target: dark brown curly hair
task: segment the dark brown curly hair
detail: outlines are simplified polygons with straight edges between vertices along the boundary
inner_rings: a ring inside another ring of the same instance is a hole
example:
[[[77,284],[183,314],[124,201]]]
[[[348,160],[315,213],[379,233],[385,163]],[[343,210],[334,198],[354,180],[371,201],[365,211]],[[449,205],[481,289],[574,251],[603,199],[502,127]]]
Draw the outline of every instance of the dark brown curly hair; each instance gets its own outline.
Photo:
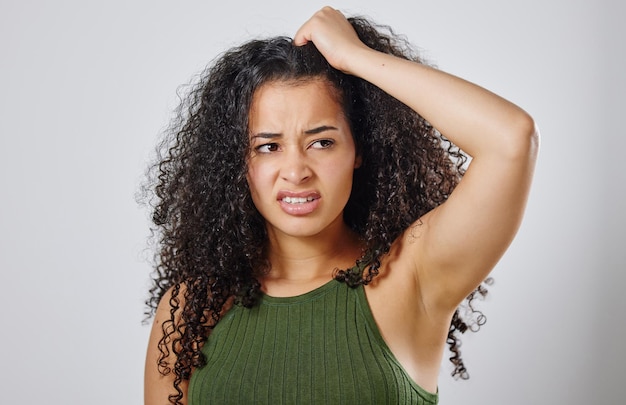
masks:
[[[352,193],[344,211],[344,220],[362,238],[369,250],[367,256],[358,260],[365,273],[337,269],[335,278],[352,286],[367,284],[378,274],[381,260],[397,237],[420,217],[446,200],[462,177],[467,157],[413,110],[370,83],[332,68],[313,44],[294,46],[290,38],[279,37],[262,40],[252,40],[223,54],[209,66],[183,102],[159,149],[157,163],[151,168],[147,188],[154,191],[151,199],[154,239],[158,246],[147,316],[152,316],[161,298],[170,289],[170,319],[162,324],[163,336],[159,343],[159,370],[162,374],[175,373],[175,394],[169,400],[176,405],[182,397],[181,382],[190,378],[192,369],[203,366],[205,360],[200,348],[231,298],[245,306],[254,306],[261,292],[257,277],[270,269],[266,254],[267,235],[264,221],[252,202],[246,179],[246,163],[249,150],[248,116],[253,93],[263,84],[278,80],[295,81],[321,77],[334,88],[348,118],[362,164],[355,172]],[[423,63],[405,39],[394,34],[390,28],[377,26],[363,18],[349,18],[362,42],[375,50]],[[472,308],[472,299],[487,292],[481,285],[466,301],[468,311],[455,311],[448,337],[455,377],[468,378],[460,356],[458,334],[484,323],[484,316]],[[170,348],[175,353],[176,363],[168,364]]]

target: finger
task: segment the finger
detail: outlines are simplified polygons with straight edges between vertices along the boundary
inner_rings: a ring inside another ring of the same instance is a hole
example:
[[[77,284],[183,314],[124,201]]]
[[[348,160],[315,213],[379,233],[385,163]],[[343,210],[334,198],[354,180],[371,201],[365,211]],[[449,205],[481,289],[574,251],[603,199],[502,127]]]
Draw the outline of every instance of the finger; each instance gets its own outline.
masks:
[[[339,11],[329,6],[325,6],[313,14],[300,28],[296,33],[293,40],[294,45],[300,46],[312,41],[314,42],[313,33],[318,26],[329,22],[333,18],[333,14],[339,13],[343,18],[343,14]]]
[[[299,46],[305,45],[307,43],[312,40],[311,27],[313,18],[317,15],[319,11],[310,18],[299,28],[294,37],[293,40],[294,45]]]
[[[293,44],[297,46],[301,46],[306,44],[307,43],[311,40],[309,32],[305,31],[305,26],[302,26],[296,33],[293,39]]]

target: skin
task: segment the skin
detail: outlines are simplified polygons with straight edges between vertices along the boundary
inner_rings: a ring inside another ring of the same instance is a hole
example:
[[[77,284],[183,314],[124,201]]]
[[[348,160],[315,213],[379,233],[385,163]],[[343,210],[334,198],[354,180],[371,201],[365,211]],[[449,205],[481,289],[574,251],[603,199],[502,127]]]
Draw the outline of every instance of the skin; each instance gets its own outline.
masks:
[[[395,241],[388,256],[383,258],[380,274],[365,289],[373,315],[386,342],[398,360],[417,384],[432,392],[437,390],[437,379],[452,314],[461,301],[485,278],[506,250],[518,229],[526,203],[538,149],[538,132],[532,118],[520,108],[483,88],[441,71],[374,51],[361,43],[351,26],[339,11],[326,7],[312,16],[295,34],[294,43],[299,46],[312,41],[333,67],[371,82],[418,112],[449,139],[474,158],[463,179],[446,202],[422,217]],[[324,131],[309,139],[303,133],[322,124],[327,125],[317,101],[329,95],[318,81],[298,86],[273,84],[260,90],[251,113],[252,126],[259,132],[280,133],[284,157],[278,164],[273,157],[251,156],[248,180],[256,202],[268,220],[272,271],[261,281],[263,290],[270,295],[285,296],[300,294],[331,280],[333,269],[351,267],[362,252],[358,240],[340,220],[339,198],[327,204],[328,195],[343,195],[347,182],[345,175],[359,163],[352,147],[349,155],[347,146],[341,153],[350,156],[349,165],[341,166],[341,180],[329,178],[325,169],[314,156],[323,155],[322,161],[334,162],[330,155],[336,151],[309,149],[312,139],[327,138],[332,133]],[[324,218],[321,225],[312,224],[305,218],[289,218],[270,208],[261,208],[266,200],[288,185],[293,190],[322,189],[319,215]],[[155,366],[161,321],[170,315],[166,298],[158,308],[149,345],[146,367],[146,404],[160,403],[171,390],[172,376],[160,376]],[[262,125],[272,114],[255,117],[255,111],[263,111],[265,103],[273,105],[269,95],[277,99],[275,107],[296,108],[291,115],[278,116]],[[299,102],[294,94],[315,90],[318,95],[308,99],[311,104]],[[335,113],[330,125],[339,128],[343,125]],[[331,132],[343,134],[344,129]]]
[[[426,390],[435,391],[440,364],[451,317],[459,303],[487,276],[509,245],[518,229],[526,203],[538,149],[538,132],[532,118],[520,108],[487,90],[449,74],[372,50],[362,44],[340,11],[325,7],[308,20],[297,32],[293,42],[300,46],[311,40],[333,67],[371,82],[418,112],[450,140],[472,156],[473,160],[462,181],[445,203],[425,215],[395,242],[388,257],[383,261],[381,278],[366,288],[369,302],[382,334],[392,351],[413,379]]]
[[[254,203],[267,222],[269,241],[269,255],[272,267],[268,275],[261,280],[263,289],[268,295],[285,296],[306,292],[328,281],[338,261],[352,266],[361,251],[356,237],[343,222],[343,211],[351,192],[353,173],[360,163],[350,129],[341,107],[334,97],[328,84],[317,78],[304,83],[275,82],[264,85],[255,93],[250,112],[251,154],[248,164],[248,182]],[[290,204],[280,200],[284,197],[309,197],[310,202]]]

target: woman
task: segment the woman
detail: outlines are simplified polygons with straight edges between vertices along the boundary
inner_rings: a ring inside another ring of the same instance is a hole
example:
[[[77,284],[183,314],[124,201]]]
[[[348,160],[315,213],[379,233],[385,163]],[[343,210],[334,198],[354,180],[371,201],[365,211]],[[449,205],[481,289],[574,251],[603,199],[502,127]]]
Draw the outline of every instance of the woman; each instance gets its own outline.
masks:
[[[154,214],[161,245],[150,306],[156,311],[146,360],[145,393],[146,404],[177,403],[437,403],[437,379],[446,341],[451,345],[456,375],[466,376],[458,351],[456,334],[468,327],[457,309],[464,299],[471,297],[508,247],[520,224],[530,184],[539,140],[532,118],[520,108],[475,85],[422,64],[402,41],[361,19],[347,19],[339,12],[326,6],[301,27],[292,41],[283,37],[250,42],[225,54],[209,68],[172,131],[174,139],[164,144],[166,154],[156,168],[156,204]],[[472,157],[470,166],[460,149]]]

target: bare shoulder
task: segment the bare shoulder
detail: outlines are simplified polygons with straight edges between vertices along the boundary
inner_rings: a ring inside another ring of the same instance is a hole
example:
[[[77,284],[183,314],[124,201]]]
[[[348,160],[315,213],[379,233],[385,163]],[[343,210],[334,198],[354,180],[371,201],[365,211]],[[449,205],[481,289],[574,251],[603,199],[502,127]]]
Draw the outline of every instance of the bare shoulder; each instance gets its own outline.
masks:
[[[174,370],[178,355],[182,352],[181,334],[180,329],[181,323],[185,322],[182,315],[186,304],[186,298],[188,291],[184,284],[170,288],[162,297],[156,310],[148,343],[145,367],[144,382],[144,403],[147,405],[168,403],[168,397],[172,395],[176,396],[183,394],[178,403],[187,404],[188,379],[179,382],[177,391],[174,384],[177,376]],[[220,318],[233,306],[234,298],[227,299],[222,307]],[[208,315],[206,326],[210,326],[213,318]],[[196,349],[201,350],[201,344]],[[193,373],[193,366],[189,371]]]
[[[172,344],[176,339],[176,324],[180,318],[181,309],[184,304],[183,286],[179,288],[176,295],[174,286],[163,295],[160,301],[155,314],[148,343],[144,375],[144,405],[161,404],[168,403],[168,396],[177,394],[174,385],[175,375],[173,371],[173,367],[176,360]],[[183,392],[182,404],[186,404],[186,385],[183,381],[180,388]],[[167,334],[168,338],[164,339]]]

